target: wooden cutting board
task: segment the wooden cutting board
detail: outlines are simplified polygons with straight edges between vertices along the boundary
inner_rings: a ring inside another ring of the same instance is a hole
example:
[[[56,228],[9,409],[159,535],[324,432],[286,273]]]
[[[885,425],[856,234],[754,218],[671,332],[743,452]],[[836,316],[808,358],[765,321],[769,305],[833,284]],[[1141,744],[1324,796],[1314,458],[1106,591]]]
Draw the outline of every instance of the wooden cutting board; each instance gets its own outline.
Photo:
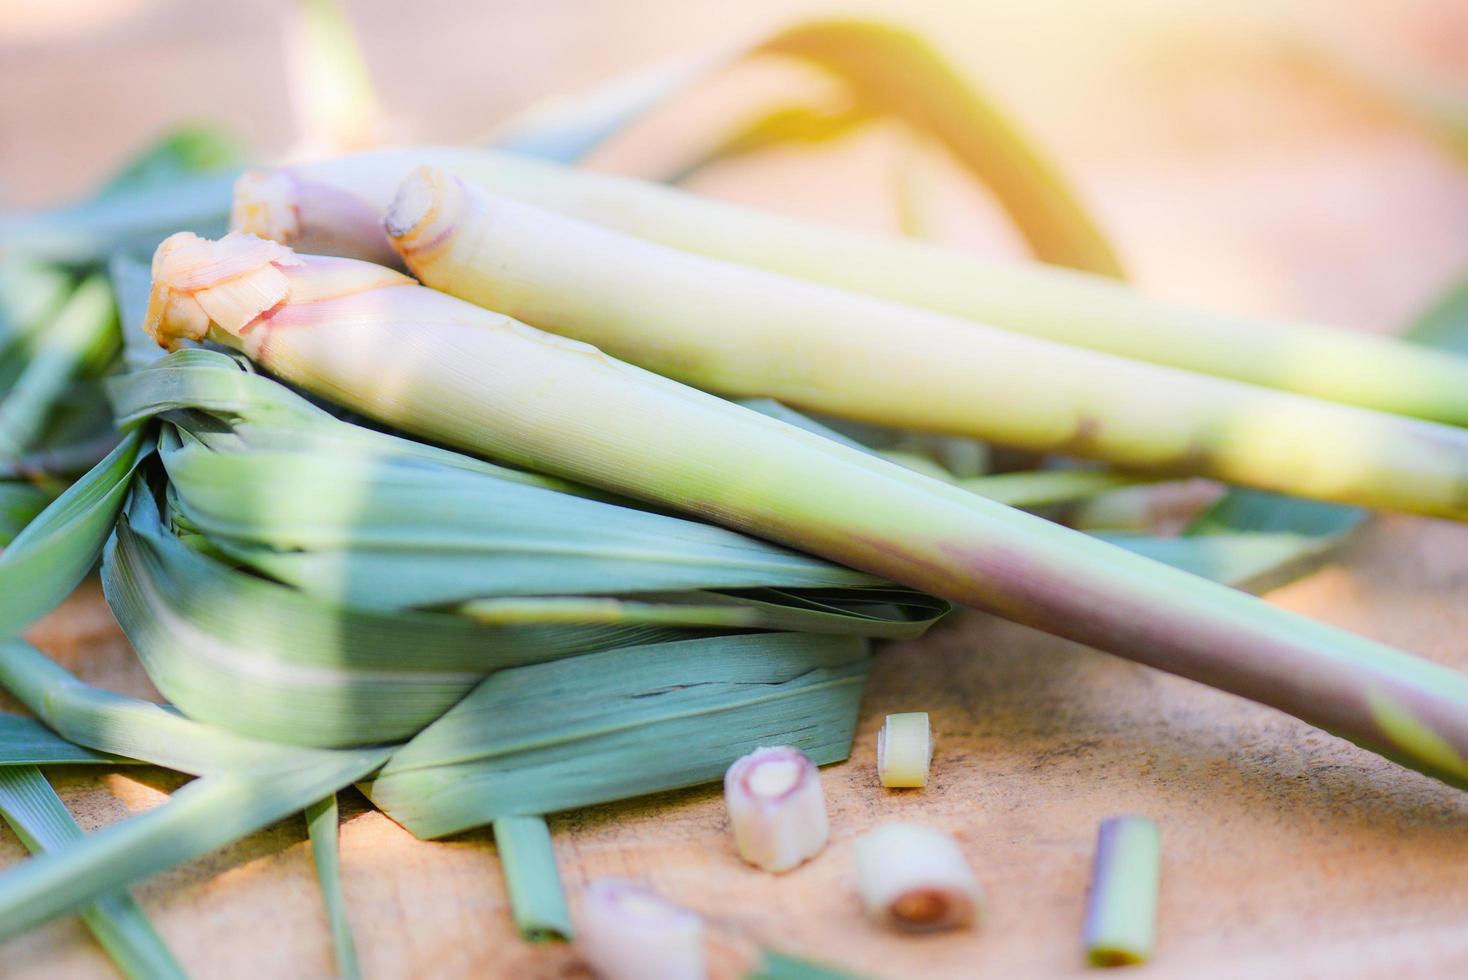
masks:
[[[718,791],[697,789],[558,816],[551,823],[568,889],[604,873],[637,877],[707,916],[720,938],[723,974],[755,945],[773,944],[866,974],[893,977],[1058,976],[1083,973],[1078,938],[1096,823],[1119,812],[1147,813],[1165,830],[1158,957],[1135,976],[1446,976],[1468,972],[1468,796],[1393,765],[1273,711],[973,612],[877,657],[851,761],[824,770],[834,842],[815,862],[778,878],[747,868],[733,856]],[[1110,79],[1143,105],[1127,132],[1153,136],[1121,150],[1032,94],[1028,106],[1115,236],[1140,281],[1162,293],[1242,310],[1318,316],[1361,327],[1397,327],[1468,261],[1468,176],[1411,130],[1343,112],[1286,135],[1266,96],[1202,103],[1127,76],[1140,63],[1113,37]],[[344,886],[367,977],[581,976],[571,949],[522,944],[511,927],[494,847],[486,831],[436,843],[419,842],[348,792],[342,825]],[[327,929],[301,820],[292,820],[143,884],[135,891],[188,971],[197,977],[322,977],[332,972]],[[204,115],[216,104],[245,121],[279,101],[279,91],[256,93],[249,112],[229,77],[153,78],[133,71],[151,60],[200,65],[212,50],[228,65],[246,57],[217,38],[175,37],[157,17],[130,33],[110,34],[69,54],[0,58],[0,91],[32,93],[42,104],[0,101],[3,131],[79,97],[106,100],[104,64],[122,70],[119,85],[155,96],[150,104],[126,104],[93,129],[56,119],[3,166],[33,199],[75,190],[166,113]],[[1269,597],[1291,609],[1468,670],[1468,526],[1388,516],[1374,521],[1325,568]],[[957,834],[989,893],[988,919],[977,932],[918,938],[887,936],[862,919],[854,893],[851,841],[868,827],[892,817],[925,821]],[[878,147],[840,164],[786,156],[707,179],[704,189],[841,220],[881,214],[871,182],[883,180],[891,155]],[[91,582],[33,631],[31,639],[88,682],[156,698]],[[54,785],[86,829],[159,805],[183,779],[158,770],[54,769]],[[0,975],[23,978],[111,976],[110,966],[75,919],[0,944]],[[931,786],[924,791],[884,791],[874,777],[874,733],[887,711],[929,710],[938,739]],[[611,16],[552,3],[522,28],[537,52],[564,30],[590,36],[617,26]],[[545,90],[583,78],[582,66],[520,58],[515,84]],[[654,33],[664,51],[697,38],[696,18],[652,2],[638,5],[674,20]],[[383,49],[391,4],[363,3],[369,54]],[[1015,56],[989,40],[1004,94],[1024,91]],[[433,103],[389,65],[400,107]],[[1199,120],[1215,118],[1232,142],[1192,146],[1188,133],[1216,132]],[[0,832],[0,866],[23,859],[20,843]],[[44,181],[40,159],[78,161]],[[270,38],[244,32],[239,43],[264,50]],[[428,135],[457,133],[432,113]],[[462,3],[453,15],[491,28]]]

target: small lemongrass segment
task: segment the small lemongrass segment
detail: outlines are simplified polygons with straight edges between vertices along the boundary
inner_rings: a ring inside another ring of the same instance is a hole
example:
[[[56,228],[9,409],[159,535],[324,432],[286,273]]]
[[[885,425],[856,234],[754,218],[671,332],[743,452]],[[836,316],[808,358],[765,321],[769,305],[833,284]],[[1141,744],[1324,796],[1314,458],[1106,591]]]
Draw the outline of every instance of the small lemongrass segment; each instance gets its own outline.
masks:
[[[1239,317],[1160,302],[1112,280],[1036,263],[994,262],[966,252],[915,241],[858,234],[744,208],[648,182],[605,175],[487,149],[423,146],[366,152],[292,167],[293,193],[271,207],[296,211],[302,249],[381,261],[386,243],[380,231],[380,219],[403,179],[422,163],[441,167],[491,191],[666,245],[1094,350],[1355,405],[1461,425],[1468,424],[1468,360],[1383,336],[1309,323]],[[275,216],[257,208],[250,223],[236,222],[234,229],[265,235]]]
[[[582,891],[575,945],[597,976],[609,980],[703,980],[708,974],[703,920],[695,913],[670,903],[643,886],[622,879],[604,878],[593,881]]]
[[[1084,944],[1088,961],[1095,966],[1113,966],[1140,963],[1149,959],[1154,948],[1161,858],[1161,833],[1156,823],[1141,816],[1122,816],[1104,820],[1099,829],[1084,931]]]
[[[1468,786],[1468,676],[1324,624],[939,481],[608,357],[590,345],[542,331],[415,284],[388,270],[351,260],[292,255],[297,264],[268,262],[287,279],[286,295],[264,315],[239,326],[236,305],[220,301],[235,328],[210,320],[203,332],[245,353],[277,377],[404,431],[532,470],[591,484],[757,535],[1270,705],[1451,783]],[[155,282],[147,330],[166,345],[197,311],[210,283],[202,275],[186,288],[164,276]],[[211,243],[220,253],[254,247],[243,237]],[[227,254],[213,257],[221,276],[239,277]]]
[[[871,918],[887,926],[910,931],[930,931],[971,926],[979,917],[982,904],[982,890],[959,845],[952,835],[932,827],[909,823],[887,823],[865,834],[855,842],[855,856],[859,888],[864,907]]]
[[[877,738],[877,769],[882,785],[889,788],[921,788],[927,785],[932,754],[932,743],[929,716],[925,711],[888,714]]]
[[[694,386],[732,397],[768,397],[797,408],[880,425],[970,436],[1011,447],[1098,459],[1137,472],[1192,474],[1294,495],[1468,520],[1468,434],[1463,429],[1329,402],[1084,349],[671,248],[490,194],[445,171],[424,166],[410,174],[384,219],[388,234],[414,274],[426,285]]]
[[[724,793],[737,851],[743,860],[767,871],[782,872],[795,867],[822,851],[830,835],[826,805],[818,769],[812,761],[796,748],[782,747],[761,747],[734,762],[725,773]]]

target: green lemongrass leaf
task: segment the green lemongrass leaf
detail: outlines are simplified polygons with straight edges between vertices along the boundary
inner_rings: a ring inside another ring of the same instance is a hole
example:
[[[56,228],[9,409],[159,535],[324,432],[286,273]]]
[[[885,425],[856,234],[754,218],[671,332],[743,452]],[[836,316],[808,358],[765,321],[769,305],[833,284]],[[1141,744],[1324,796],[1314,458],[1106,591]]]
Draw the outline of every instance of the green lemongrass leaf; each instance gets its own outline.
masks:
[[[399,751],[366,790],[374,803],[420,838],[439,837],[506,816],[546,813],[703,783],[720,778],[731,761],[763,744],[794,744],[821,765],[846,758],[868,660],[862,641],[806,634],[755,634],[715,637],[604,652],[496,673]]]
[[[0,482],[0,550],[18,535],[56,496],[46,488],[25,483]]]
[[[894,26],[874,22],[832,20],[797,25],[763,43],[755,51],[794,57],[836,75],[849,87],[858,103],[903,120],[943,145],[993,191],[1039,260],[1102,274],[1121,276],[1120,262],[1059,171],[1007,116],[917,36]]]
[[[179,542],[162,522],[156,505],[140,493],[119,523],[103,563],[103,584],[111,607],[158,688],[190,717],[259,737],[298,744],[343,745],[407,737],[435,719],[491,671],[502,667],[615,646],[657,641],[687,634],[683,631],[657,626],[481,626],[462,616],[430,611],[372,611],[340,606],[229,567]]]
[[[354,980],[361,975],[340,876],[339,817],[337,794],[333,793],[307,807],[305,814],[315,868],[329,920],[338,975],[345,980]]]
[[[325,453],[211,453],[197,445],[165,446],[162,455],[185,518],[231,555],[305,591],[365,608],[398,608],[443,604],[486,594],[519,595],[779,586],[863,586],[877,581],[869,576],[709,525],[569,495],[447,467]]]
[[[184,972],[137,902],[125,890],[103,896],[80,910],[81,917],[120,971],[133,980],[166,980],[185,977]],[[83,833],[41,772],[32,766],[0,767],[0,812],[33,854],[60,850],[83,838]]]
[[[63,305],[72,288],[71,278],[61,267],[23,254],[7,253],[0,256],[0,358],[9,347],[28,336],[41,325],[47,322]]]
[[[238,166],[246,158],[243,148],[227,131],[208,124],[194,123],[177,127],[169,131],[143,150],[104,183],[94,194],[94,199],[116,198],[142,189],[171,187],[180,180],[193,175],[224,171]]]
[[[950,608],[947,602],[903,589],[873,589],[814,590],[757,589],[726,592],[647,593],[634,596],[498,597],[472,600],[457,607],[460,613],[484,624],[516,623],[643,624],[726,630],[753,629],[794,631],[900,639],[917,638]]]
[[[0,249],[27,252],[50,260],[79,264],[99,262],[119,248],[151,248],[168,235],[179,230],[192,230],[202,234],[220,234],[226,230],[233,184],[238,173],[239,153],[224,134],[203,127],[188,127],[171,132],[141,152],[95,195],[76,204],[41,211],[0,213]]]
[[[833,142],[851,134],[873,120],[872,109],[858,105],[827,106],[796,103],[772,108],[747,119],[719,137],[711,146],[692,158],[682,162],[676,171],[663,177],[665,181],[673,184],[684,183],[705,169],[785,144],[818,145]]]
[[[392,752],[391,747],[346,751],[308,751],[293,765],[220,772],[205,776],[175,792],[169,802],[88,835],[64,849],[33,857],[0,874],[0,939],[8,938],[156,873],[229,844],[268,825],[302,811],[313,802],[374,772]]]
[[[1453,285],[1435,301],[1404,336],[1407,340],[1459,354],[1468,354],[1468,278]]]
[[[167,353],[144,331],[143,322],[151,289],[151,268],[150,263],[124,250],[117,250],[108,261],[108,273],[117,302],[123,349],[123,363],[127,370],[136,370],[164,357]]]
[[[313,752],[244,737],[192,721],[171,708],[85,685],[28,643],[18,640],[0,642],[0,685],[11,692],[49,727],[69,742],[103,752],[196,775],[295,765],[314,758]],[[77,761],[90,761],[81,753],[47,741],[25,726],[7,721],[30,746],[26,751],[66,756],[70,751]]]
[[[78,264],[99,262],[118,248],[150,249],[170,233],[186,228],[201,234],[223,234],[226,229],[235,173],[223,173],[190,177],[52,211],[0,214],[0,247],[25,251],[57,261]]]
[[[532,815],[501,817],[493,821],[494,839],[500,856],[515,923],[521,937],[531,942],[571,939],[573,931],[548,827],[543,817]]]
[[[79,286],[51,324],[36,336],[30,346],[27,363],[9,390],[0,397],[0,457],[18,455],[33,445],[43,431],[55,404],[74,379],[89,368],[94,369],[110,361],[117,345],[116,314],[112,293],[103,276],[93,276]]]
[[[128,482],[139,455],[140,437],[135,434],[127,436],[113,451],[46,508],[0,554],[0,637],[14,635],[62,601],[90,570],[99,555],[127,490]]]
[[[765,949],[754,969],[746,975],[746,980],[859,980],[858,976],[775,949]]]
[[[0,766],[25,765],[89,764],[127,764],[136,761],[107,753],[99,752],[76,744],[62,737],[34,718],[0,713]]]
[[[712,73],[731,59],[731,52],[715,53],[671,60],[628,72],[572,94],[535,103],[495,128],[482,142],[500,149],[564,163],[574,163],[662,102]]]

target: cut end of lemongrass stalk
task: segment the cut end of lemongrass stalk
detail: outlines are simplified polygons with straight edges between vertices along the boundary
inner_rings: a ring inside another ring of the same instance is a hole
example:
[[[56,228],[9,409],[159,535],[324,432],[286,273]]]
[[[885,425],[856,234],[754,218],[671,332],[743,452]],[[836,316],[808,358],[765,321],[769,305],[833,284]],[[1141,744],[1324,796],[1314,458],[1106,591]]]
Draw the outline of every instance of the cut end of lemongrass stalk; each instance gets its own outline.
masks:
[[[170,236],[158,247],[152,263],[153,284],[143,328],[164,348],[175,349],[184,340],[201,341],[213,322],[231,332],[240,329],[289,296],[289,282],[281,267],[300,264],[289,248],[253,235],[233,233],[213,242],[185,231]]]
[[[252,169],[241,174],[234,186],[230,217],[230,229],[236,232],[252,234],[285,245],[294,245],[300,237],[301,229],[298,188],[296,179],[285,170]]]
[[[767,871],[778,872],[792,869],[823,850],[830,832],[818,767],[799,750],[789,747],[762,747],[736,761],[725,773],[724,791],[737,851],[743,860]]]
[[[152,265],[153,281],[143,327],[164,348],[175,349],[184,341],[199,341],[208,336],[255,356],[267,331],[255,329],[279,306],[323,301],[386,286],[413,284],[412,280],[393,270],[359,260],[297,255],[288,247],[250,234],[234,232],[213,241],[182,231],[166,239],[156,251]]]
[[[708,972],[703,923],[697,914],[668,902],[643,886],[621,879],[606,878],[593,881],[583,891],[576,946],[596,975],[607,980],[644,980],[650,976],[666,980],[702,980]]]
[[[1124,816],[1104,820],[1099,830],[1084,932],[1084,943],[1088,962],[1094,966],[1115,966],[1141,963],[1150,958],[1155,941],[1160,862],[1161,833],[1154,821],[1138,816]]]
[[[890,823],[872,830],[856,841],[855,854],[860,895],[865,909],[874,920],[891,927],[908,931],[932,931],[971,926],[978,918],[982,903],[982,891],[956,840],[951,835],[931,827],[905,823]]]
[[[383,226],[398,253],[411,266],[416,255],[429,253],[457,227],[459,216],[469,201],[469,193],[462,181],[441,169],[427,165],[419,165],[402,183],[385,213]]]
[[[888,714],[877,738],[877,770],[882,785],[889,788],[921,788],[927,785],[932,754],[932,742],[929,718],[926,711]]]

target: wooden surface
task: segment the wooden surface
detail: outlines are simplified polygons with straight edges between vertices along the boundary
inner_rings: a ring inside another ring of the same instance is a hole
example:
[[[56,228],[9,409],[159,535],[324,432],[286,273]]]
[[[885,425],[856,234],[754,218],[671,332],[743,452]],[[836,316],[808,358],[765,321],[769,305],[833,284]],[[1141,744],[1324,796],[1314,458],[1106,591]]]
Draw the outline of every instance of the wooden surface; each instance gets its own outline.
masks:
[[[1157,961],[1131,976],[1446,976],[1468,972],[1468,798],[1267,709],[974,613],[878,656],[851,761],[825,770],[834,842],[814,863],[779,878],[748,869],[733,857],[717,791],[699,789],[558,816],[551,823],[569,889],[603,873],[636,876],[707,916],[717,931],[725,973],[756,944],[771,943],[873,975],[896,977],[1063,976],[1082,972],[1077,940],[1096,823],[1108,814],[1142,812],[1163,825],[1165,859]],[[1203,22],[1198,5],[1112,4],[1079,20],[1051,2],[956,16],[930,2],[913,12],[1055,147],[1148,289],[1221,307],[1326,318],[1359,328],[1394,329],[1468,264],[1468,173],[1407,126],[1280,67],[1243,21]],[[156,6],[81,38],[0,33],[0,180],[12,200],[39,201],[78,191],[161,120],[218,113],[246,127],[263,153],[285,143],[270,24],[215,5]],[[671,4],[445,4],[437,16],[394,34],[394,3],[355,3],[388,102],[430,138],[462,138],[524,99],[702,40],[714,29],[757,30],[778,6]],[[580,976],[572,950],[521,944],[510,927],[493,844],[483,831],[440,843],[419,843],[349,792],[342,831],[345,893],[368,977]],[[328,933],[299,819],[142,884],[136,892],[190,973],[202,977],[319,977],[331,974]],[[1468,670],[1468,527],[1393,516],[1375,521],[1325,569],[1270,596],[1289,608]],[[889,937],[862,920],[852,888],[851,841],[869,826],[895,816],[932,823],[957,833],[989,893],[989,918],[978,932],[915,939]],[[829,157],[787,154],[708,177],[703,189],[858,225],[890,223],[881,188],[896,154],[879,136]],[[33,639],[88,681],[130,692],[152,693],[92,583],[34,631]],[[1445,4],[1365,4],[1353,11],[1356,34],[1431,68],[1461,55],[1468,24]],[[49,773],[82,825],[93,829],[160,803],[182,778],[159,771],[78,769]],[[939,739],[928,790],[885,792],[873,776],[873,736],[883,714],[897,710],[929,710]],[[111,967],[72,919],[0,944],[0,975],[29,978],[109,976]],[[995,250],[1013,246],[978,194],[943,211],[953,239]],[[433,37],[448,45],[435,75],[394,53],[426,51]],[[673,108],[645,136],[675,140],[689,123]],[[636,146],[608,152],[605,166],[636,170]],[[0,866],[22,860],[20,843],[0,832]],[[76,104],[103,110],[91,123],[53,115]],[[1311,25],[1327,7],[1302,3],[1286,8]],[[618,31],[642,33],[615,47],[601,42]],[[254,64],[259,84],[239,83]]]

